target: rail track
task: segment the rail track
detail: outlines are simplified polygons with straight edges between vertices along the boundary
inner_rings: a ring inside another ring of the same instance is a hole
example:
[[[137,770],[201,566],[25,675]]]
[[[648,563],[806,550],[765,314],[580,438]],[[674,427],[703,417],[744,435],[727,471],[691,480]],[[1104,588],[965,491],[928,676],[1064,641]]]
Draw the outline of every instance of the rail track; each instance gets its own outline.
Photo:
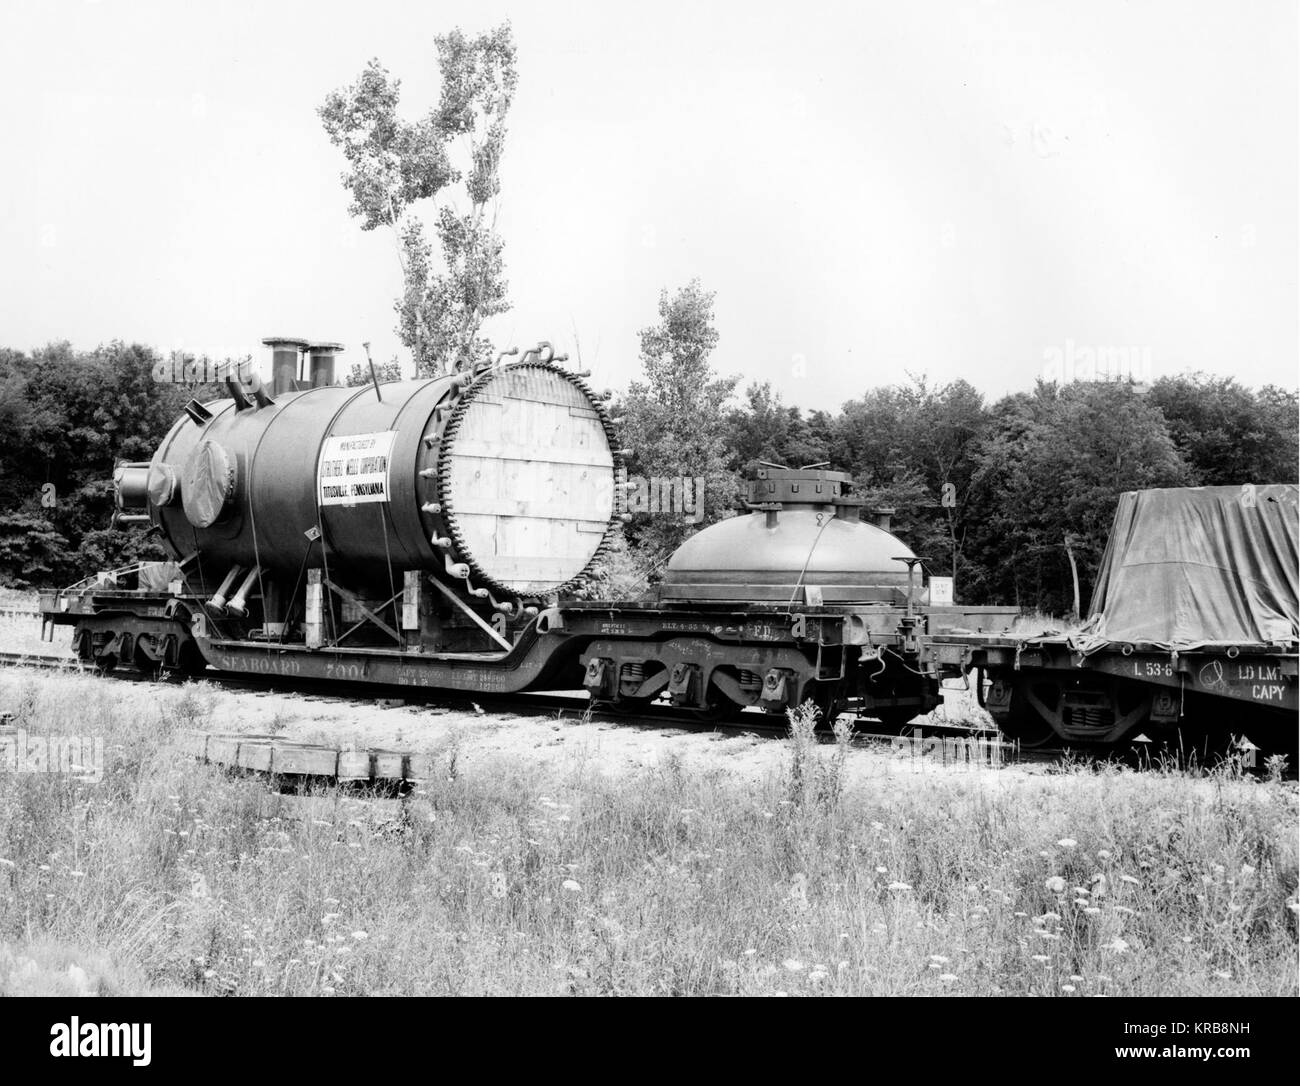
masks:
[[[95,675],[116,682],[162,682],[174,685],[190,681],[212,682],[227,688],[272,693],[293,693],[312,701],[419,704],[491,714],[507,714],[596,722],[646,730],[705,731],[739,736],[747,734],[774,739],[788,736],[788,726],[781,718],[755,712],[735,711],[719,717],[662,705],[649,712],[627,713],[593,704],[586,694],[527,692],[508,694],[479,694],[399,686],[385,687],[368,683],[218,672],[164,679],[127,667],[102,673],[71,656],[0,651],[0,667],[20,667]],[[987,764],[1050,765],[1065,762],[1094,766],[1113,761],[1133,769],[1161,768],[1160,754],[1141,744],[1101,751],[1051,744],[1030,748],[1002,741],[995,729],[942,724],[907,725],[891,730],[879,722],[865,719],[854,734],[855,746],[893,746],[903,754],[939,761],[979,761]],[[829,741],[830,729],[821,729],[822,739]],[[1296,767],[1288,767],[1288,777],[1296,777]],[[1262,773],[1262,765],[1246,766]],[[1200,765],[1214,760],[1201,757]]]
[[[406,687],[377,687],[371,684],[217,672],[160,680],[151,674],[124,667],[103,673],[73,657],[45,654],[0,652],[0,666],[90,674],[115,682],[162,682],[176,684],[191,681],[212,682],[226,688],[265,692],[293,693],[312,701],[422,704],[487,713],[554,717],[558,719],[583,720],[649,730],[698,731],[777,738],[788,735],[788,726],[782,719],[758,713],[741,711],[710,717],[665,706],[632,714],[594,705],[584,693],[576,696],[564,693],[469,694],[453,691],[431,691]],[[861,729],[855,731],[854,743],[861,746],[899,745],[901,739],[916,756],[952,760],[958,749],[951,741],[972,741],[983,759],[998,763],[1037,764],[1057,762],[1069,753],[1063,748],[1046,747],[1029,750],[1001,742],[995,730],[957,725],[909,725],[891,730],[879,722],[863,719]]]

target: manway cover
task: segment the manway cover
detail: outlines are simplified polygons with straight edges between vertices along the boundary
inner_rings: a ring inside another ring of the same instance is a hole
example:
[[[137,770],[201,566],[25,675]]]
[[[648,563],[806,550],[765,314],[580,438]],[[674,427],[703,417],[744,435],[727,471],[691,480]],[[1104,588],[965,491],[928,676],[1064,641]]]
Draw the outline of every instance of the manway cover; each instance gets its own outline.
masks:
[[[1122,494],[1095,588],[1088,622],[1071,641],[1086,652],[1113,642],[1149,643],[1174,648],[1200,645],[1293,642],[1297,639],[1297,593],[1300,523],[1300,488],[1294,485],[1258,485],[1146,490]]]

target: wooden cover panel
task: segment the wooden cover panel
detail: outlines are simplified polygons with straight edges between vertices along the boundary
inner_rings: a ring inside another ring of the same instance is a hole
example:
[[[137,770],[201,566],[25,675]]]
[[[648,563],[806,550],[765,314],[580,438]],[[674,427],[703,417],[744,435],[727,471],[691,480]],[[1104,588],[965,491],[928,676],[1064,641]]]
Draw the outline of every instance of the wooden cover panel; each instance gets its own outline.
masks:
[[[448,453],[450,506],[468,552],[485,573],[517,592],[546,592],[578,575],[593,556],[613,512],[613,458],[601,420],[581,389],[560,375],[540,368],[506,369],[477,394],[467,410]]]

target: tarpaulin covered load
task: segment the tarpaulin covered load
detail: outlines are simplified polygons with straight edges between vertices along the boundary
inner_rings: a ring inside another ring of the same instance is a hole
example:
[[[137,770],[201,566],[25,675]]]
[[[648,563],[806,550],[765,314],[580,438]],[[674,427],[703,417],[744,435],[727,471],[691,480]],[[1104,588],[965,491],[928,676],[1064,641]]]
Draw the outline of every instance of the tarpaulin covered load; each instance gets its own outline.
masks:
[[[1202,645],[1293,642],[1297,639],[1300,538],[1300,488],[1294,485],[1258,485],[1146,490],[1122,494],[1095,588],[1088,623],[1071,638],[1071,643],[1087,652],[1113,642],[1150,643],[1171,648],[1188,648]]]

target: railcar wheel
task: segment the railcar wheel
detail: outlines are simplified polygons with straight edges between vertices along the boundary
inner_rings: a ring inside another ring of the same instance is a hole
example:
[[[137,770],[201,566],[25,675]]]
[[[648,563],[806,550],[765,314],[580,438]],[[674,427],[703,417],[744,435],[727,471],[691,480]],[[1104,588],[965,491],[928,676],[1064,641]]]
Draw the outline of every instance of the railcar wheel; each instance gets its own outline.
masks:
[[[146,653],[137,640],[131,663],[134,669],[151,681],[157,681],[163,676],[165,668],[162,662],[151,657]]]
[[[1004,718],[996,721],[1000,731],[1006,738],[1017,741],[1022,749],[1037,749],[1048,745],[1056,739],[1056,733],[1048,721],[1026,701],[1020,691],[1013,692],[1009,713]]]

